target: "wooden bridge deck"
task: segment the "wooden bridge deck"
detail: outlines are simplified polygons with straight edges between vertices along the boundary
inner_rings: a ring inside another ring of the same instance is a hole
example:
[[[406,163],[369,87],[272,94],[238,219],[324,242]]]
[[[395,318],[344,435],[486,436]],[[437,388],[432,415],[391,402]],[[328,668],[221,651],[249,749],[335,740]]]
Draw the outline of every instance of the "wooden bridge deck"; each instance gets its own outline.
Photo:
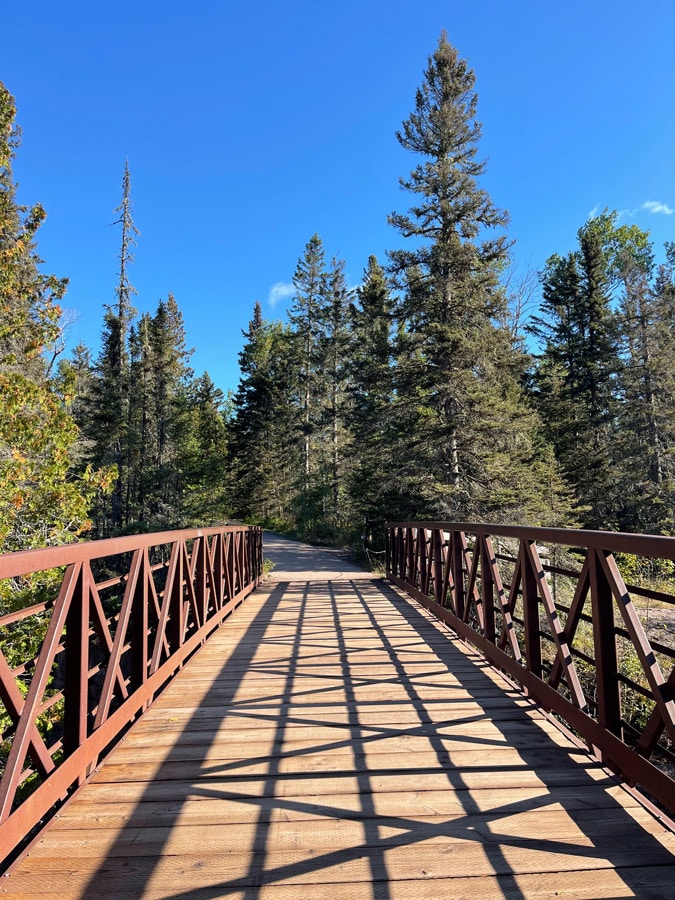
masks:
[[[674,835],[569,740],[548,719],[426,613],[383,582],[310,550],[288,562],[280,541],[266,542],[266,556],[279,555],[275,579],[253,594],[185,668],[60,814],[0,887],[7,897],[112,898],[327,898],[672,897],[675,893]]]

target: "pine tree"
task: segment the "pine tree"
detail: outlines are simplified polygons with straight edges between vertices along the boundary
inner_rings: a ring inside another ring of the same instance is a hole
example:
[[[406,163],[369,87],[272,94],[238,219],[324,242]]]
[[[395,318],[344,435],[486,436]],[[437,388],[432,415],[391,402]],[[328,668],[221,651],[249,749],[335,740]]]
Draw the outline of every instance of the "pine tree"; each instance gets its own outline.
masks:
[[[624,243],[620,272],[624,290],[619,315],[624,364],[620,372],[619,391],[621,402],[618,413],[615,446],[618,452],[620,473],[619,486],[620,504],[619,525],[624,530],[671,533],[675,524],[675,468],[670,450],[675,441],[675,289],[671,265],[655,266],[647,233],[641,232],[642,253]]]
[[[191,424],[190,398],[192,373],[188,363],[192,351],[187,348],[182,314],[173,295],[169,293],[167,301],[160,300],[155,315],[147,320],[146,352],[148,357],[143,363],[147,367],[146,392],[142,401],[146,416],[144,440],[148,443],[150,459],[143,472],[146,526],[156,529],[161,529],[183,525],[184,457],[189,444]],[[139,384],[135,383],[134,391],[138,392]]]
[[[294,303],[289,312],[289,317],[295,336],[299,366],[299,381],[301,392],[304,473],[302,481],[305,494],[308,502],[315,484],[318,466],[315,452],[318,439],[325,389],[323,378],[324,361],[322,340],[326,297],[326,273],[323,247],[320,237],[315,234],[306,246],[304,255],[299,259],[293,278],[295,293]]]
[[[183,445],[183,474],[186,489],[184,493],[183,514],[186,524],[197,525],[215,525],[226,521],[229,502],[227,433],[224,417],[224,396],[222,390],[216,387],[207,372],[191,383],[189,407],[191,419],[190,433]]]
[[[137,292],[129,280],[129,267],[134,259],[132,247],[136,245],[136,238],[140,233],[134,223],[132,216],[131,183],[128,161],[125,161],[122,188],[122,202],[113,212],[120,214],[113,224],[121,225],[120,265],[115,293],[116,299],[114,313],[119,323],[119,336],[117,346],[118,356],[115,363],[120,375],[123,380],[127,362],[126,357],[129,328],[136,312],[132,304],[132,298]]]
[[[496,207],[478,183],[486,165],[477,158],[481,126],[476,120],[475,76],[443,34],[424,74],[424,81],[416,95],[415,108],[396,137],[404,148],[424,158],[400,185],[415,196],[415,204],[407,214],[392,213],[389,221],[404,237],[414,239],[413,249],[392,251],[390,270],[400,291],[394,414],[399,428],[392,456],[399,462],[392,476],[399,493],[401,510],[415,515],[457,518],[486,516],[523,519],[530,501],[542,494],[535,463],[541,461],[537,419],[527,407],[520,386],[525,359],[514,347],[510,330],[499,325],[506,320],[504,295],[498,280],[508,254],[507,238],[499,232],[508,222],[507,214]]]
[[[88,436],[93,441],[92,458],[95,465],[115,465],[117,476],[111,501],[99,511],[99,528],[103,534],[109,534],[129,526],[132,516],[130,500],[129,469],[131,462],[129,455],[130,446],[129,435],[131,411],[130,394],[130,365],[128,353],[128,341],[135,312],[131,302],[136,291],[129,280],[129,267],[133,259],[131,249],[139,232],[133,221],[129,167],[125,162],[122,186],[122,202],[113,212],[120,214],[114,223],[121,225],[120,265],[115,290],[115,303],[106,309],[100,352],[94,369],[95,377],[91,386],[90,413],[85,419]]]
[[[350,349],[349,316],[349,295],[344,272],[345,264],[343,260],[333,259],[327,278],[327,291],[324,318],[324,330],[322,352],[325,362],[326,390],[326,417],[329,427],[328,439],[330,446],[330,512],[326,517],[337,530],[343,525],[348,515],[346,507],[346,467],[349,438],[345,425],[347,381],[347,357]]]
[[[614,425],[616,413],[617,374],[620,368],[617,323],[610,304],[611,288],[610,258],[604,219],[598,218],[588,222],[578,232],[578,249],[564,257],[553,255],[547,262],[542,275],[543,316],[533,320],[531,331],[546,343],[537,367],[535,378],[542,417],[566,478],[573,485],[587,528],[616,527],[618,514],[617,473],[613,459]]]
[[[297,440],[302,428],[304,385],[300,387],[297,379],[298,365],[295,355],[297,344],[289,328],[277,322],[268,322],[263,319],[260,304],[256,303],[252,320],[243,334],[246,340],[239,357],[241,378],[233,403],[233,414],[229,429],[232,503],[236,514],[247,521],[261,521],[268,524],[289,525],[294,521],[293,501],[297,487],[299,470],[304,470],[304,440]]]
[[[390,514],[389,497],[393,461],[388,452],[393,396],[392,369],[393,362],[392,327],[392,302],[385,274],[375,256],[370,256],[364,273],[362,285],[357,289],[356,302],[351,305],[351,340],[348,364],[349,374],[348,380],[349,402],[347,409],[348,423],[352,436],[352,459],[350,477],[350,491],[353,503],[362,520],[383,520]]]

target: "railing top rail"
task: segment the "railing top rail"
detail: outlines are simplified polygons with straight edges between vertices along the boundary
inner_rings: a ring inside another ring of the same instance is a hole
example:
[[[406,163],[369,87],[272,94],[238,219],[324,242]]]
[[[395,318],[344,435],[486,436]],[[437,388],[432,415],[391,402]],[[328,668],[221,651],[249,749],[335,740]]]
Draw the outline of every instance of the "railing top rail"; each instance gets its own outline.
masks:
[[[621,533],[616,532],[547,527],[537,527],[458,522],[434,521],[410,521],[408,522],[387,522],[384,528],[420,528],[468,532],[474,534],[509,537],[541,543],[552,543],[572,547],[579,547],[657,557],[675,560],[675,537],[656,535]]]
[[[230,525],[217,527],[186,529],[133,535],[22,551],[0,555],[0,579],[25,575],[78,562],[83,562],[154,546],[218,534],[225,532],[238,532],[249,526]]]

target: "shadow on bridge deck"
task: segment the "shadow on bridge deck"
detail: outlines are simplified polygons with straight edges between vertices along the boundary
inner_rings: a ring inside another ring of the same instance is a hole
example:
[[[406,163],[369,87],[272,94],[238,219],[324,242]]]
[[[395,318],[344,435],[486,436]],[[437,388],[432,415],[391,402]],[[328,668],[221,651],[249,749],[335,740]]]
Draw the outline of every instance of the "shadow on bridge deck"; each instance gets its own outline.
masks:
[[[674,878],[673,837],[595,762],[563,736],[541,713],[416,605],[386,584],[335,556],[304,548],[289,558],[282,539],[267,540],[265,555],[278,558],[274,579],[253,595],[188,664],[2,885],[6,896],[78,898],[317,898],[670,897]]]

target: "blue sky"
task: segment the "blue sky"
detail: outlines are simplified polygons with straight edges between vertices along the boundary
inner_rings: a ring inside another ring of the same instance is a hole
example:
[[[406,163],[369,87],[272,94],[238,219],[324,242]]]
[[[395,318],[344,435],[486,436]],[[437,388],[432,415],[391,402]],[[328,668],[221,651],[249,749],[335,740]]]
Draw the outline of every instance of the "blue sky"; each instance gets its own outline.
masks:
[[[408,209],[408,199],[397,183],[415,165],[415,158],[398,146],[394,134],[413,107],[415,90],[442,28],[476,72],[480,119],[484,126],[481,155],[490,159],[483,184],[497,205],[510,210],[514,260],[520,269],[540,269],[548,255],[573,249],[576,232],[593,210],[618,209],[623,220],[650,229],[657,247],[675,238],[675,5],[672,1],[568,0],[557,5],[540,0],[317,2],[144,1],[90,1],[5,3],[0,78],[16,97],[23,140],[14,168],[23,203],[42,202],[49,214],[38,240],[46,270],[71,279],[67,299],[70,345],[82,340],[97,353],[104,304],[112,302],[120,237],[112,211],[119,203],[124,161],[130,161],[135,222],[141,232],[131,273],[139,311],[154,310],[159,299],[173,292],[182,310],[197,373],[207,370],[222,389],[237,387],[237,354],[256,299],[261,301],[266,318],[282,318],[289,299],[282,296],[307,241],[318,232],[328,256],[345,257],[349,282],[357,285],[371,252],[384,262],[387,250],[402,245],[386,214]]]

